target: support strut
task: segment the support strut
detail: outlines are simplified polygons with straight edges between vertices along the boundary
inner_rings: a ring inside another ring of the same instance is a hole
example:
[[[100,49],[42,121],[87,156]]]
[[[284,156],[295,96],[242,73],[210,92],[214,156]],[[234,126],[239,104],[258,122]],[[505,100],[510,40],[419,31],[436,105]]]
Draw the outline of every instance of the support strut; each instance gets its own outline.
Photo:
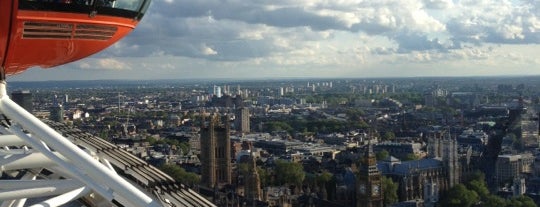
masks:
[[[16,135],[29,145],[35,150],[39,151],[48,158],[64,169],[76,179],[83,183],[101,196],[110,200],[114,199],[118,200],[129,201],[129,206],[152,207],[157,207],[161,205],[127,181],[88,154],[50,127],[42,122],[10,99],[7,94],[5,80],[0,81],[0,112],[6,116],[13,124],[7,127],[7,130]],[[70,161],[64,160],[51,151],[49,147],[53,149],[64,157]],[[22,128],[31,132],[32,138],[23,132]]]

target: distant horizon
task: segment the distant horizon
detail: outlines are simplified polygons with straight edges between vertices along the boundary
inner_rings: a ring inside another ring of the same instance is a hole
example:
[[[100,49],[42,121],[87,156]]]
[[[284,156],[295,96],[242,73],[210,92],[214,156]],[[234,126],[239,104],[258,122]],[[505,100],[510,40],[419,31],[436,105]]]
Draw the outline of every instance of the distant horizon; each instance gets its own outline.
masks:
[[[497,81],[502,84],[510,84],[523,83],[527,81],[530,83],[534,82],[534,85],[540,85],[536,81],[540,82],[540,75],[532,76],[516,76],[464,76],[460,77],[452,76],[446,76],[430,77],[426,76],[420,77],[397,77],[393,78],[387,77],[379,77],[353,78],[349,77],[345,78],[336,78],[322,77],[318,78],[300,77],[278,78],[264,78],[245,79],[219,78],[197,79],[165,79],[143,80],[121,79],[82,80],[46,80],[38,81],[34,80],[26,81],[8,81],[8,90],[36,89],[55,88],[73,88],[118,87],[122,88],[138,86],[146,86],[150,87],[157,86],[173,86],[177,84],[199,85],[224,84],[250,84],[278,82],[307,82],[311,81],[315,82],[324,81],[356,80],[389,81],[396,81],[397,84],[407,83],[409,81],[434,81],[434,85],[438,79],[443,83],[449,81],[466,81],[470,79],[471,84],[477,84],[473,81]],[[387,85],[393,82],[386,82]]]
[[[59,82],[70,81],[187,81],[253,81],[276,80],[313,80],[346,79],[352,79],[350,80],[359,79],[395,79],[436,78],[504,78],[518,78],[523,77],[527,78],[540,77],[540,73],[533,75],[523,75],[519,74],[513,75],[473,75],[467,76],[465,75],[461,76],[455,75],[457,76],[397,76],[393,77],[389,76],[357,77],[309,77],[294,76],[288,77],[256,77],[250,78],[244,77],[238,78],[228,77],[220,78],[216,77],[198,78],[173,78],[151,79],[121,79],[117,78],[101,79],[74,79],[30,80],[19,80],[15,79],[10,81],[11,76],[7,76],[7,82],[28,82],[42,82],[55,81]]]
[[[540,12],[540,4],[533,1],[499,1],[493,0],[475,1],[427,0],[347,1],[296,1],[292,0],[272,1],[221,1],[153,0],[144,17],[131,34],[105,50],[75,62],[45,70],[33,68],[9,79],[24,81],[49,80],[92,80],[115,79],[144,80],[179,79],[237,79],[242,80],[288,78],[350,78],[445,77],[540,76]]]

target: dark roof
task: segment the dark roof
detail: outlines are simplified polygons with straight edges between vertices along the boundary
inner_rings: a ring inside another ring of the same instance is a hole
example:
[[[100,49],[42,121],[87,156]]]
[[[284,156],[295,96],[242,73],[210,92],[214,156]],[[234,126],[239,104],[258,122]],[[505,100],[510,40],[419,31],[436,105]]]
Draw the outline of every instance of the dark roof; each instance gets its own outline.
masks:
[[[418,160],[406,161],[399,163],[394,164],[392,169],[391,167],[392,165],[388,162],[379,162],[376,167],[384,174],[394,174],[403,175],[410,174],[414,172],[438,168],[442,167],[442,162],[440,159],[432,158],[422,159]]]

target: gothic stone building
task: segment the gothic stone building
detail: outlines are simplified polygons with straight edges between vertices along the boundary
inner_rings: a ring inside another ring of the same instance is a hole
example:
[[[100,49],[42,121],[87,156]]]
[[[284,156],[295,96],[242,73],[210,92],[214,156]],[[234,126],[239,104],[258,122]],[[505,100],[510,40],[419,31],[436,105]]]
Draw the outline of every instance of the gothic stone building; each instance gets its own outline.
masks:
[[[365,152],[362,162],[357,174],[356,183],[356,195],[356,207],[383,207],[383,197],[382,180],[382,176],[377,167],[376,159],[371,144],[368,144],[368,148]]]
[[[216,115],[212,117],[207,126],[206,127],[204,121],[200,131],[201,159],[201,181],[203,185],[210,188],[219,187],[223,187],[224,185],[231,184],[231,145],[229,132],[230,132],[228,120],[224,124],[220,124],[219,116]]]
[[[391,177],[393,181],[399,183],[398,196],[400,201],[404,201],[420,199],[425,201],[425,206],[432,206],[439,200],[439,193],[459,183],[461,174],[456,141],[450,138],[433,137],[428,140],[428,149],[429,157],[424,159],[403,162],[391,156],[384,160],[379,162],[377,166],[384,176]]]

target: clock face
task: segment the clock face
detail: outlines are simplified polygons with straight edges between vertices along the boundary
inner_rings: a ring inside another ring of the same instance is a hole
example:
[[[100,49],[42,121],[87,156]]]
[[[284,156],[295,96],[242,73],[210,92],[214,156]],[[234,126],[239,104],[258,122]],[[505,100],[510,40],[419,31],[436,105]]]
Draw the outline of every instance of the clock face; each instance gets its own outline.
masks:
[[[375,196],[379,195],[380,193],[380,185],[376,184],[372,186],[372,195]]]
[[[366,192],[366,185],[362,183],[362,185],[361,183],[359,189],[361,194],[365,194]]]

